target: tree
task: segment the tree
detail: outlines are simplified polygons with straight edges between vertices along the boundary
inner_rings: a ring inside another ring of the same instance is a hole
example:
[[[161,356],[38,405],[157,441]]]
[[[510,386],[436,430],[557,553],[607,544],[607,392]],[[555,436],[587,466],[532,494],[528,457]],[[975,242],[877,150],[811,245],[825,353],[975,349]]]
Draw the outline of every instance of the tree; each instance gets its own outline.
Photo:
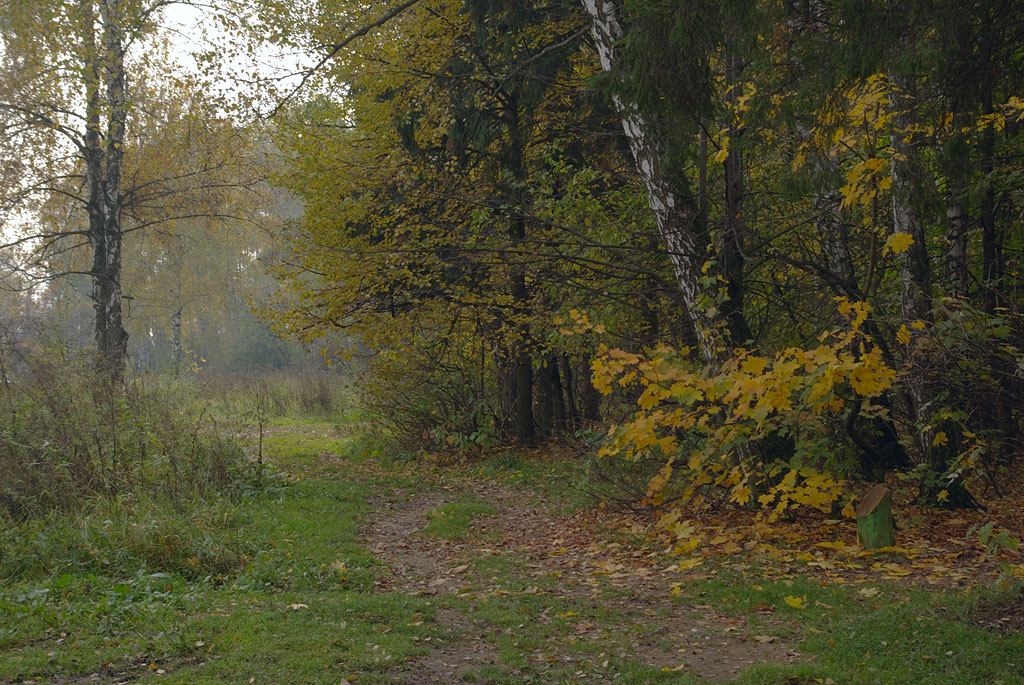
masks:
[[[95,319],[94,333],[98,368],[117,379],[124,373],[128,337],[123,316],[122,276],[125,234],[179,216],[182,189],[204,186],[212,169],[196,169],[160,179],[151,176],[142,183],[129,168],[131,149],[139,149],[146,122],[139,105],[147,98],[147,80],[164,77],[153,38],[167,0],[134,3],[127,0],[45,0],[41,2],[10,2],[3,5],[3,68],[0,77],[0,119],[5,133],[1,151],[6,231],[20,230],[22,236],[5,247],[26,249],[36,263],[85,246],[89,251],[88,264],[69,270],[27,270],[46,279],[77,271],[89,275]],[[42,225],[38,216],[44,205],[57,203],[77,209],[66,213],[64,220]],[[187,208],[185,214],[196,214],[195,208]]]

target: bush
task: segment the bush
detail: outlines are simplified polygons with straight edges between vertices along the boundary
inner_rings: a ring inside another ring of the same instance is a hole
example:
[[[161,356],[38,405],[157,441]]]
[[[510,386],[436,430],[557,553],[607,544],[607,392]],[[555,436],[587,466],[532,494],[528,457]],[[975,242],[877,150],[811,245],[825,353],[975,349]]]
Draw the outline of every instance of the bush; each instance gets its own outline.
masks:
[[[197,578],[222,575],[243,564],[253,549],[232,500],[254,481],[255,473],[236,438],[218,431],[183,386],[150,378],[118,383],[96,375],[88,361],[26,351],[24,346],[0,345],[0,580],[79,571],[125,577],[143,569]]]
[[[80,510],[95,498],[115,498],[126,495],[164,499],[174,505],[226,491],[247,466],[241,447],[232,439],[217,432],[193,405],[162,390],[148,388],[144,382],[115,383],[95,375],[86,363],[18,353],[15,364],[5,363],[0,392],[0,517],[17,520],[40,517],[54,510]],[[11,348],[1,351],[11,359]]]

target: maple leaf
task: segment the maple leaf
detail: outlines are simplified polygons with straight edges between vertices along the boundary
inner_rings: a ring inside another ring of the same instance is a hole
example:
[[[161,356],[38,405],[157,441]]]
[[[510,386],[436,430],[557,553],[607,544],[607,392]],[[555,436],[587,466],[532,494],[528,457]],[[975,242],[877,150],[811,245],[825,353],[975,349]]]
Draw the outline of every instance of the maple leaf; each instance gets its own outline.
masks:
[[[901,325],[899,330],[896,335],[898,341],[905,345],[909,344],[911,341],[911,336],[910,332],[905,325]]]
[[[726,136],[722,139],[720,148],[714,157],[715,163],[722,163],[729,157],[729,144],[730,140],[728,136]]]
[[[883,255],[890,251],[894,254],[900,254],[907,251],[914,242],[913,235],[903,232],[894,233],[887,239],[883,249]]]
[[[806,596],[803,597],[787,596],[783,599],[785,600],[786,604],[794,608],[802,610],[806,608]]]

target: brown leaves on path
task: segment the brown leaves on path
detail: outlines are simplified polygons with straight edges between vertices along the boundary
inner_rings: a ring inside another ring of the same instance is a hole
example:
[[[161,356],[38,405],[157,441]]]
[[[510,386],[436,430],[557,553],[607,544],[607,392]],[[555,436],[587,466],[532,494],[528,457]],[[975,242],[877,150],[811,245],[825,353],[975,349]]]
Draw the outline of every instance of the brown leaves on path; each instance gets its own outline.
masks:
[[[687,608],[671,600],[673,583],[680,578],[675,566],[664,562],[661,555],[608,540],[609,514],[596,509],[566,516],[554,512],[551,505],[512,488],[490,481],[462,480],[439,491],[412,494],[405,500],[385,504],[386,513],[363,530],[364,543],[387,564],[392,573],[379,580],[375,591],[450,596],[474,602],[484,599],[536,595],[570,602],[581,609],[553,614],[550,609],[531,619],[547,626],[558,618],[572,628],[567,640],[604,644],[611,633],[628,639],[629,649],[615,655],[667,670],[685,670],[712,681],[732,678],[745,668],[758,663],[794,661],[799,656],[794,649],[749,629],[746,620],[719,614],[710,604]],[[482,626],[468,626],[464,616],[449,607],[438,619],[465,634],[466,639],[436,647],[429,657],[409,665],[411,682],[441,674],[436,670],[441,663],[447,674],[464,674],[470,667],[496,662],[495,647],[481,637]],[[478,518],[465,540],[434,539],[418,534],[427,521],[427,512],[466,495],[487,501],[496,506],[497,514]],[[474,571],[475,561],[498,556],[513,567],[511,572],[492,574]],[[589,620],[580,615],[593,612],[613,617],[611,623]],[[548,654],[545,658],[569,658]]]

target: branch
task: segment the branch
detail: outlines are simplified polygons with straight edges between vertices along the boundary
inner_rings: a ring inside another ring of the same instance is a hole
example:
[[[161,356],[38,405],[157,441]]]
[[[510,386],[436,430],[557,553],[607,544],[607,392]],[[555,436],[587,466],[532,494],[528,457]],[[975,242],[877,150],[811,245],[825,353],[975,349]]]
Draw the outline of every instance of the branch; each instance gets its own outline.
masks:
[[[331,46],[327,54],[315,65],[305,71],[300,81],[288,94],[284,96],[265,118],[273,117],[301,90],[312,76],[349,44],[356,39],[385,24],[413,5],[419,2],[419,0],[407,0],[394,8],[375,21],[365,25],[338,43]]]

